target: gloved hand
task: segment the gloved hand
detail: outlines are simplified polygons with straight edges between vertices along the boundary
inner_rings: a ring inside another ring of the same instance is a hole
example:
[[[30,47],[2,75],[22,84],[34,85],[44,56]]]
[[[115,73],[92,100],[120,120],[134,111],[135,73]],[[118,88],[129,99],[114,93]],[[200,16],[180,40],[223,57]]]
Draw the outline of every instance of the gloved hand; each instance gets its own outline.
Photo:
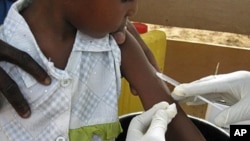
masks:
[[[180,84],[179,86],[175,87],[174,91],[172,93],[172,97],[176,98],[174,99],[179,99],[186,98],[198,95],[203,95],[203,96],[207,95],[216,94],[222,94],[226,96],[230,96],[235,98],[236,102],[236,103],[231,106],[223,111],[219,114],[217,116],[215,119],[215,123],[219,126],[223,126],[241,121],[248,120],[250,119],[250,108],[249,104],[250,98],[250,72],[246,71],[239,71],[231,73],[205,77],[199,80],[192,82],[188,84]]]
[[[127,141],[165,141],[165,134],[167,130],[167,126],[175,116],[177,113],[176,105],[174,104],[169,105],[167,102],[160,102],[147,111],[133,118],[129,126],[127,135],[126,140]]]

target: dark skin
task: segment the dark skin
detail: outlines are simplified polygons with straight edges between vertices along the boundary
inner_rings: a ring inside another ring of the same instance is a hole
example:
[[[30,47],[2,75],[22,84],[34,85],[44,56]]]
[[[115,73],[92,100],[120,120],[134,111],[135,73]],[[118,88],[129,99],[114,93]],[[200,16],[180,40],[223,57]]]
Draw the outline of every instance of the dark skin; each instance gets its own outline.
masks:
[[[46,72],[26,53],[16,49],[13,47],[5,43],[0,40],[0,51],[1,49],[0,56],[1,60],[10,62],[19,66],[25,70],[37,79],[37,81],[41,83],[46,85],[50,84],[50,79]],[[0,88],[4,95],[12,105],[20,116],[24,118],[26,118],[30,116],[31,112],[28,103],[27,103],[15,82],[0,68],[0,75],[2,79],[0,79]],[[168,131],[167,138],[177,140],[183,140],[187,139],[186,137],[183,139],[177,139],[174,137],[180,137],[175,135],[176,134],[178,135],[177,131],[180,132],[180,129],[173,128],[173,124],[174,122],[187,126],[185,125],[191,121],[184,121],[180,123],[179,122],[176,117],[171,123]],[[170,97],[166,96],[166,95],[161,98],[162,97],[153,97],[154,101],[152,101],[152,103],[145,102],[143,101],[147,101],[147,97],[143,97],[140,95],[141,98],[145,108],[149,109],[153,103],[156,103],[161,100],[158,99],[170,99]],[[124,69],[125,66],[130,64],[129,61],[130,59],[122,59],[122,68]],[[127,48],[121,48],[123,54],[122,56],[123,58],[125,57],[128,50],[128,49],[132,49],[134,48],[129,48],[125,47]],[[154,58],[145,58],[147,57],[141,54],[139,58],[150,59],[148,60],[154,59],[151,61],[155,61]],[[164,86],[160,88],[164,91],[162,92],[164,93],[169,90]],[[134,49],[140,52],[141,51],[143,51],[139,49],[135,48]],[[190,138],[193,139],[193,134],[190,134]],[[125,77],[128,77],[129,74],[125,73]],[[178,113],[180,113],[180,107],[178,107]],[[151,64],[147,64],[148,68]],[[181,116],[185,116],[185,114],[181,114]],[[122,47],[126,46],[125,45],[125,44],[121,46]],[[142,61],[146,63],[148,61]],[[174,102],[172,99],[170,102]],[[182,131],[186,133],[186,130]],[[128,43],[128,40],[125,42]],[[128,61],[129,62],[124,62],[124,61]],[[149,80],[144,80],[147,81],[151,81]],[[152,79],[156,79],[158,78],[154,78]],[[131,60],[133,60],[132,57]],[[135,63],[134,60],[133,63]],[[152,70],[154,70],[153,67]],[[159,85],[160,86],[163,84]]]
[[[49,76],[46,72],[30,55],[25,52],[21,51],[10,45],[1,40],[0,41],[0,61],[4,61],[15,64],[21,68],[34,77],[37,81],[41,83],[41,84],[48,85],[50,84],[51,80]],[[19,115],[19,116],[23,118],[27,118],[31,115],[31,111],[29,105],[24,97],[15,81],[0,67],[0,90],[3,94],[4,96],[13,107]],[[113,35],[116,40],[118,44],[122,44],[125,40],[125,36],[123,32],[124,31],[118,31],[114,33],[113,34]],[[153,59],[155,58],[149,58],[149,60]],[[1,106],[1,102],[0,100],[0,104]]]
[[[69,54],[71,50],[72,43],[73,43],[76,30],[75,28],[69,28],[69,22],[64,25],[60,26],[60,28],[65,30],[63,32],[68,33],[64,36],[52,35],[52,33],[48,32],[50,27],[45,27],[49,25],[53,25],[53,23],[36,24],[44,15],[43,13],[38,16],[39,20],[34,19],[35,15],[30,16],[34,18],[29,18],[28,22],[29,22],[31,27],[34,23],[38,29],[42,30],[43,35],[37,35],[38,42],[40,42],[40,46],[44,46],[43,51],[47,56],[53,56],[52,60],[55,62],[57,67],[63,69],[66,65]],[[46,85],[50,85],[50,78],[43,68],[38,65],[28,54],[19,50],[0,40],[0,55],[1,61],[9,62],[17,65],[26,71],[33,76],[36,80],[42,84]],[[31,115],[31,111],[29,106],[23,95],[20,91],[17,85],[5,71],[0,67],[0,90],[13,107],[22,118],[27,118]],[[113,33],[113,34],[118,44],[124,43],[125,37],[122,32]],[[40,41],[40,36],[45,35],[45,39],[49,39],[46,41]],[[52,52],[56,52],[60,51],[59,56],[55,56]],[[33,8],[40,10],[41,4],[37,4],[38,8],[36,6]],[[32,27],[33,32],[39,32],[37,29]],[[55,17],[51,17],[54,19],[58,19],[58,15]],[[48,14],[51,15],[52,11],[48,11]],[[52,21],[54,20],[46,19],[46,21]],[[54,26],[59,27],[59,23]],[[46,44],[49,43],[56,43],[58,44]],[[61,56],[66,56],[65,58],[61,58]],[[51,18],[49,15],[45,17]],[[48,3],[42,3],[45,5]],[[41,11],[45,11],[42,8]],[[40,14],[37,11],[36,14]],[[53,29],[59,29],[53,27]],[[59,31],[53,33],[55,33],[61,32]],[[48,38],[49,35],[52,38]],[[48,50],[52,48],[54,50]],[[38,26],[42,25],[42,27]],[[0,103],[1,106],[1,100]],[[31,9],[32,10],[33,6]],[[59,9],[61,8],[56,8]]]
[[[12,46],[5,43],[1,40],[0,41],[0,57],[1,61],[6,61],[17,65],[24,70],[33,76],[36,80],[42,84],[47,85],[49,85],[51,80],[47,73],[26,53],[19,50],[18,50]],[[0,90],[9,102],[21,117],[26,118],[30,116],[31,115],[31,111],[27,102],[24,98],[17,85],[5,71],[0,67]]]
[[[128,20],[126,26],[128,28],[126,28],[137,41],[142,49],[151,65],[159,72],[160,72],[160,69],[154,56],[150,49],[148,47],[140,36],[138,31],[136,29],[134,25]],[[133,88],[134,86],[133,87],[131,83],[130,86],[130,90],[133,95],[137,95],[137,91]]]
[[[137,91],[140,98],[144,107],[146,111],[155,104],[162,101],[166,101],[170,103],[176,103],[177,107],[177,114],[170,124],[166,136],[166,140],[171,141],[201,141],[205,140],[201,133],[187,116],[178,104],[178,103],[173,100],[165,83],[154,74],[158,71],[151,65],[139,44],[136,40],[131,34],[127,32],[125,44],[121,45],[122,59],[122,64],[121,69],[125,78],[129,81],[129,83],[133,85],[134,89]]]
[[[153,54],[149,48],[145,43],[141,37],[140,36],[134,25],[129,21],[128,21],[126,25],[126,29],[130,32],[140,45],[140,46],[145,54],[147,58],[151,65],[153,65],[154,68],[158,71],[160,71],[160,69],[158,65],[156,60],[155,59]]]
[[[36,80],[42,84],[47,85],[51,84],[50,83],[50,78],[48,75],[41,66],[35,62],[27,53],[21,51],[6,43],[1,40],[0,41],[0,51],[1,49],[0,55],[1,61],[4,61],[12,63],[17,65],[28,73],[32,75]],[[26,118],[27,118],[31,115],[31,111],[27,102],[20,91],[17,85],[5,71],[0,67],[0,91],[3,92],[3,93],[6,98],[21,117]],[[131,22],[127,22],[127,28],[130,33],[134,35],[134,36],[138,41],[143,49],[143,50],[151,64],[158,70],[159,70],[158,66],[152,53],[150,50],[140,37],[134,26],[133,26]],[[113,36],[116,40],[118,44],[122,44],[125,40],[125,35],[123,29],[119,29],[121,30],[111,34],[113,35]],[[136,93],[134,89],[133,91],[135,93]]]
[[[56,0],[34,0],[30,6],[22,11],[21,13],[28,24],[40,48],[46,57],[50,58],[57,68],[64,69],[67,64],[68,57],[71,51],[74,42],[76,31],[78,30],[95,38],[100,38],[125,26],[127,17],[133,16],[136,12],[137,0],[100,0],[64,0],[60,1]],[[163,81],[157,78],[155,74],[156,71],[149,62],[146,57],[137,41],[129,34],[127,32],[125,44],[121,45],[122,61],[121,69],[125,77],[134,87],[140,97],[144,107],[147,110],[155,104],[162,101],[166,101],[170,103],[174,102],[172,98],[170,97],[168,89]],[[168,140],[189,141],[200,141],[204,140],[197,128],[192,123],[187,117],[180,107],[178,107],[178,114],[170,126],[169,131]],[[188,129],[182,129],[183,125]]]
[[[37,81],[41,83],[41,84],[48,85],[51,83],[51,79],[41,66],[32,59],[29,54],[26,53],[21,51],[6,43],[1,40],[0,41],[0,61],[5,61],[14,64],[18,66],[34,77]],[[13,107],[19,115],[23,118],[27,118],[31,115],[31,111],[29,105],[20,90],[15,81],[0,67],[0,90],[4,96]],[[17,0],[10,0],[14,2]],[[0,106],[1,104],[1,98],[0,100]]]

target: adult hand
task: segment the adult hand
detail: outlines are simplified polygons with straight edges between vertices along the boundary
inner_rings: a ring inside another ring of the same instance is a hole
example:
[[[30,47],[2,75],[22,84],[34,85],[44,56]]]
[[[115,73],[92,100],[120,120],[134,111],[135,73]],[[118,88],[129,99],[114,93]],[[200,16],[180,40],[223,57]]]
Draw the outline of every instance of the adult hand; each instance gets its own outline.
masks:
[[[124,30],[126,29],[123,29],[114,33],[112,33],[112,34],[118,45],[120,45],[124,43],[126,39],[125,31]]]
[[[174,104],[169,105],[167,102],[160,102],[147,111],[133,118],[129,126],[127,135],[126,140],[127,141],[165,141],[165,132],[166,134],[168,124],[171,122],[172,118],[174,118],[177,113],[176,105]]]
[[[222,95],[233,97],[237,102],[231,106],[220,113],[215,119],[215,123],[219,126],[223,126],[241,121],[248,120],[250,119],[250,108],[249,104],[250,98],[250,72],[246,71],[238,71],[232,73],[213,76],[209,76],[196,81],[192,82],[188,84],[182,84],[176,87],[172,93],[172,96],[179,99],[190,97],[198,95],[208,96],[214,94],[224,94]]]
[[[51,80],[47,73],[26,53],[19,50],[5,43],[1,40],[0,41],[0,61],[6,61],[17,65],[29,73],[39,82],[45,85],[49,85]],[[23,95],[20,91],[17,85],[5,71],[0,67],[0,90],[4,96],[17,112],[20,116],[24,118],[28,118],[31,114],[31,111],[29,105],[23,96]]]

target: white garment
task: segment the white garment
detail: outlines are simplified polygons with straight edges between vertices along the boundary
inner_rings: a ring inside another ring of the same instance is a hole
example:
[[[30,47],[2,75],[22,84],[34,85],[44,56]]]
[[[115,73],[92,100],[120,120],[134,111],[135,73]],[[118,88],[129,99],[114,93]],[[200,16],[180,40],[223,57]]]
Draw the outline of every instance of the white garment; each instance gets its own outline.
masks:
[[[21,119],[5,99],[3,107],[0,110],[0,141],[55,141],[58,137],[68,140],[68,133],[69,129],[74,129],[86,126],[100,124],[110,123],[118,121],[117,108],[117,103],[120,91],[120,51],[114,39],[109,34],[101,39],[94,39],[77,31],[76,39],[65,70],[60,70],[54,67],[53,63],[43,55],[36,42],[27,24],[23,18],[18,12],[29,3],[25,0],[19,0],[10,10],[8,15],[0,31],[0,38],[19,49],[28,53],[48,72],[52,79],[51,85],[47,86],[42,85],[36,81],[33,77],[18,67],[6,62],[0,62],[1,67],[11,76],[18,85],[31,107],[32,113],[31,117],[27,119]]]

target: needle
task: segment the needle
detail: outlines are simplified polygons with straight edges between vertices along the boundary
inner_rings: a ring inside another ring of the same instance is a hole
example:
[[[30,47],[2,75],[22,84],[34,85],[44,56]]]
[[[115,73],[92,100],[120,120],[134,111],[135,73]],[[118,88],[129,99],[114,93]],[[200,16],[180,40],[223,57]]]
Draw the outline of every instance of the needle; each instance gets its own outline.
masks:
[[[179,82],[164,74],[159,72],[156,72],[156,74],[158,77],[166,82],[170,83],[171,85],[176,86],[180,84]]]
[[[217,75],[218,73],[219,68],[220,64],[220,62],[218,62],[215,70],[215,74],[213,75]]]
[[[205,102],[220,110],[222,110],[224,109],[218,106],[213,102],[212,102],[207,99],[203,97],[198,95],[197,97],[196,95],[196,97]]]
[[[176,86],[180,84],[181,83],[177,81],[166,75],[162,73],[156,72],[156,75],[161,79],[164,81],[165,81],[169,83],[174,86]],[[220,110],[224,110],[222,108],[217,105],[213,102],[212,102],[205,98],[199,95],[195,97],[198,98],[203,101],[211,105]],[[217,71],[218,69],[219,63],[218,62],[216,69]]]

